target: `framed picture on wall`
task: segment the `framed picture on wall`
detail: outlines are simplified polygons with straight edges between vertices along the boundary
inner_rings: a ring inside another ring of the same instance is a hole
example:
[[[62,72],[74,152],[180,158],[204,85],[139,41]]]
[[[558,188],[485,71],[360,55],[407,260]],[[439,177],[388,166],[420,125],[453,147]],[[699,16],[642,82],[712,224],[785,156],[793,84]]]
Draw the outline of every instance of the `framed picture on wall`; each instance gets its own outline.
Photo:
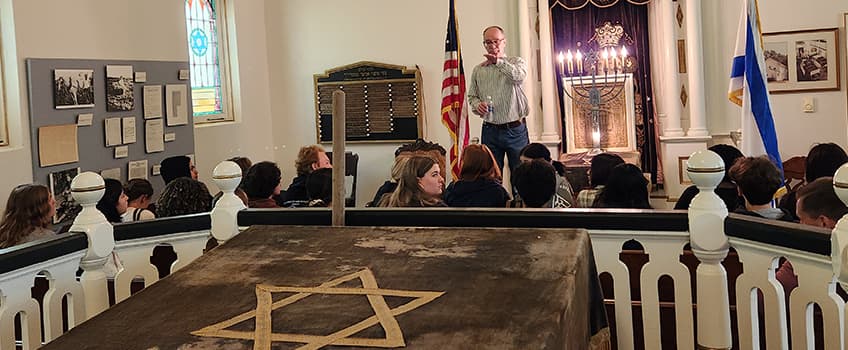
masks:
[[[840,67],[838,28],[768,33],[763,34],[764,57],[769,91],[775,93],[839,90],[840,86],[839,72]]]
[[[55,69],[53,86],[54,108],[59,109],[82,108],[90,108],[94,107],[94,69]]]
[[[56,210],[53,219],[54,224],[74,219],[81,210],[81,206],[74,201],[71,192],[71,181],[81,172],[79,167],[49,173],[49,178],[50,190],[55,201],[55,206]]]

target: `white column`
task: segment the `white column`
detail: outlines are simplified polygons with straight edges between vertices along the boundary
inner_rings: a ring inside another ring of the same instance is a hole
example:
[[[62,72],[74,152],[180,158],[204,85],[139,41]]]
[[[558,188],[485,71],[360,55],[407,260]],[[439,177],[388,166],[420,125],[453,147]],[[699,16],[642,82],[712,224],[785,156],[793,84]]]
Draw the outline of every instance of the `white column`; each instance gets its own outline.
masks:
[[[82,210],[74,221],[70,231],[75,232],[82,232],[87,235],[89,246],[80,263],[83,273],[80,279],[84,294],[85,310],[85,318],[89,319],[107,309],[109,305],[107,286],[107,277],[104,267],[112,255],[115,244],[114,239],[113,226],[95,206],[105,192],[105,184],[100,175],[92,172],[83,172],[73,179],[71,185],[71,190],[74,200],[82,206]]]
[[[210,214],[211,218],[211,234],[219,243],[223,243],[238,234],[237,213],[246,207],[242,200],[233,193],[240,183],[242,178],[242,170],[236,163],[229,161],[223,161],[214,168],[212,178],[215,183],[223,193],[221,197],[216,203]]]
[[[687,58],[689,95],[690,125],[687,131],[687,136],[708,136],[708,131],[706,125],[705,92],[705,85],[703,55],[702,27],[701,10],[701,0],[687,0],[685,5],[686,15]]]
[[[661,101],[665,107],[666,119],[662,131],[663,136],[670,137],[684,136],[684,132],[681,127],[682,106],[679,100],[680,86],[680,80],[677,69],[677,52],[675,35],[673,3],[671,0],[663,0],[659,2],[663,40],[661,40],[663,46],[662,51],[663,55],[661,65],[665,68],[664,89],[664,96],[661,96]]]
[[[542,117],[539,108],[535,78],[537,68],[535,62],[532,47],[532,43],[534,32],[530,20],[534,14],[529,9],[531,0],[520,0],[517,2],[518,10],[518,30],[520,50],[520,57],[524,58],[527,63],[527,76],[522,84],[526,95],[529,101],[529,114],[527,122],[529,137],[531,141],[539,139],[540,134],[540,128]]]
[[[538,0],[540,31],[540,55],[541,67],[540,65],[542,83],[543,127],[541,138],[543,143],[561,141],[557,127],[557,118],[558,102],[556,94],[556,74],[553,69],[552,60],[553,55],[552,52],[553,46],[551,32],[551,22],[548,4],[548,0]]]
[[[708,150],[702,150],[691,154],[688,163],[688,174],[700,191],[691,202],[688,213],[692,251],[701,262],[696,271],[697,299],[696,304],[699,310],[709,310],[709,312],[697,312],[697,340],[698,348],[707,349],[730,349],[732,345],[727,280],[727,274],[721,263],[727,255],[729,248],[728,239],[724,232],[724,221],[728,214],[726,206],[714,191],[724,176],[724,165],[722,159],[715,153]]]

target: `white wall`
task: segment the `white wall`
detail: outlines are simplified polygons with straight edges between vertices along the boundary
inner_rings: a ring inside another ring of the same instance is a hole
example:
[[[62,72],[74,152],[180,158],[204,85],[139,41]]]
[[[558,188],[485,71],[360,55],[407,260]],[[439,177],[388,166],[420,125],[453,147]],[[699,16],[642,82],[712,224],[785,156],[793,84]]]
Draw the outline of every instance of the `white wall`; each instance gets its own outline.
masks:
[[[283,171],[283,182],[287,185],[294,176],[294,161],[299,147],[316,143],[315,112],[313,84],[313,75],[331,68],[361,61],[372,61],[413,67],[417,64],[421,69],[426,110],[425,137],[448,148],[450,144],[448,131],[441,123],[440,113],[442,69],[449,1],[384,0],[331,1],[327,0],[266,0],[266,16],[269,71],[272,101],[271,106],[274,117],[273,129],[275,156]],[[516,29],[517,0],[465,0],[456,2],[466,74],[470,76],[472,68],[483,60],[482,29],[493,24],[502,25],[508,34],[508,51],[514,55],[519,50]],[[372,197],[377,188],[388,176],[397,144],[370,145],[349,144],[348,149],[360,154],[357,206],[361,206]],[[472,116],[471,135],[479,136],[481,121]]]
[[[841,90],[837,91],[808,93],[771,94],[772,108],[777,129],[780,151],[784,160],[795,155],[805,155],[813,144],[819,142],[835,142],[845,148],[848,144],[848,103],[845,62],[846,50],[845,31],[841,28],[839,49],[841,58],[840,67]],[[702,0],[706,66],[705,71],[707,79],[707,104],[708,126],[711,133],[725,133],[740,128],[739,108],[728,101],[727,96],[728,80],[736,33],[742,7],[741,0]],[[843,27],[843,13],[848,12],[848,2],[831,0],[811,1],[781,0],[759,1],[760,16],[763,33],[773,32]],[[817,107],[816,113],[804,113],[800,110],[805,97],[814,97]]]
[[[231,21],[229,22],[231,59],[230,63],[233,79],[235,123],[220,123],[195,128],[195,143],[197,165],[201,179],[215,194],[218,190],[211,180],[212,170],[220,161],[236,156],[247,156],[254,162],[274,159],[271,110],[268,73],[269,64],[265,38],[266,32],[264,17],[265,6],[263,1],[250,1],[232,0],[227,3]]]
[[[4,172],[0,180],[0,210],[4,209],[6,200],[11,189],[18,184],[32,182],[31,157],[29,134],[29,118],[25,58],[108,58],[132,60],[185,60],[187,55],[183,9],[181,2],[169,0],[150,0],[144,1],[122,0],[104,1],[92,0],[59,1],[41,0],[1,0],[0,13],[2,17],[4,63],[7,67],[5,76],[8,95],[7,101],[11,146],[0,149],[0,159]]]
[[[0,0],[0,26],[3,36],[3,49],[11,146],[0,148],[0,164],[4,164],[4,173],[0,180],[0,210],[4,209],[10,190],[18,184],[32,182],[28,103],[25,58],[75,58],[184,61],[188,59],[183,1],[167,0],[113,0],[107,1],[91,0],[58,1],[52,0]],[[265,47],[264,1],[230,1],[234,16],[231,28],[239,44],[231,49],[239,56],[232,63],[235,77],[236,116],[243,121],[210,127],[200,127],[195,130],[196,158],[201,176],[213,192],[218,190],[210,180],[212,168],[221,160],[236,155],[245,155],[257,160],[273,159],[267,71],[267,55]]]

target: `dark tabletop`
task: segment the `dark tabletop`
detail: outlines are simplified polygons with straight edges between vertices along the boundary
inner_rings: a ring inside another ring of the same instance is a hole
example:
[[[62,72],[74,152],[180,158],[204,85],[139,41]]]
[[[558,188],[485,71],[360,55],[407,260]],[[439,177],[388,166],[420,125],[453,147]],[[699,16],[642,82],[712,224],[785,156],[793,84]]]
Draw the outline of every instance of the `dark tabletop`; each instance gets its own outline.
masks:
[[[590,335],[598,330],[593,310],[603,313],[589,238],[583,229],[466,229],[343,227],[254,226],[190,264],[81,325],[47,345],[44,349],[254,349],[254,340],[260,348],[282,349],[311,348],[355,349],[404,346],[415,349],[589,349]]]

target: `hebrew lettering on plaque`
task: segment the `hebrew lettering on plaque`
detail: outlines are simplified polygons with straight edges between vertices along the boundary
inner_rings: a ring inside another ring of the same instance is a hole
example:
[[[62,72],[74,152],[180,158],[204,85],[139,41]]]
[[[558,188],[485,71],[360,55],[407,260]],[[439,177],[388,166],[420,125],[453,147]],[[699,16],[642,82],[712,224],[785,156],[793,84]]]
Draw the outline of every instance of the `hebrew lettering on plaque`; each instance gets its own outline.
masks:
[[[420,88],[421,78],[418,70],[399,66],[370,62],[360,62],[350,65],[331,69],[322,74],[314,76],[315,83],[318,142],[323,143],[332,142],[332,122],[333,118],[332,95],[333,91],[338,90],[345,92],[345,111],[346,141],[351,142],[409,142],[421,137],[423,112],[419,109],[419,104],[423,99]]]

